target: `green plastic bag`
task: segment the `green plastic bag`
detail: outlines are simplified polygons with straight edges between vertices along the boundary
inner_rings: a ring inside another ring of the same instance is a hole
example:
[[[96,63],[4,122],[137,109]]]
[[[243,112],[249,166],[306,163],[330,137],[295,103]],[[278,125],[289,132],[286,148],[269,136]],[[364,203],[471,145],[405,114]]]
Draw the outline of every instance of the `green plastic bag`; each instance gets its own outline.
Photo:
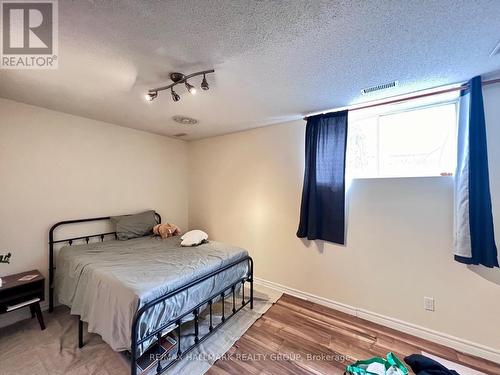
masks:
[[[408,375],[408,370],[402,362],[391,352],[389,352],[386,359],[379,357],[374,357],[370,359],[366,360],[361,360],[347,366],[345,372],[346,374],[357,375]],[[368,367],[380,369],[376,372],[368,371]]]

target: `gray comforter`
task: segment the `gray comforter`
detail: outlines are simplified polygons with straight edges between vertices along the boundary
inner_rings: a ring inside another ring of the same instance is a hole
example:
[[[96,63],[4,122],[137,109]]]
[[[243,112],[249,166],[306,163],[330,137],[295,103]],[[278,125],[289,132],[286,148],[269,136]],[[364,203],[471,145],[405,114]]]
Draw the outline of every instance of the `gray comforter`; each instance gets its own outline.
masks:
[[[55,279],[55,289],[59,302],[70,307],[72,314],[80,315],[82,320],[88,323],[88,330],[99,334],[115,351],[131,349],[131,327],[135,312],[145,303],[180,287],[199,277],[246,256],[248,251],[213,241],[196,247],[180,247],[180,237],[173,237],[165,240],[155,237],[143,237],[124,241],[106,241],[102,243],[68,246],[61,249],[58,255]],[[142,317],[139,336],[143,337],[160,324],[166,322],[191,309],[203,300],[244,276],[247,271],[247,262],[243,262],[238,266],[227,270],[156,306]],[[139,349],[141,353],[147,348],[147,343]]]

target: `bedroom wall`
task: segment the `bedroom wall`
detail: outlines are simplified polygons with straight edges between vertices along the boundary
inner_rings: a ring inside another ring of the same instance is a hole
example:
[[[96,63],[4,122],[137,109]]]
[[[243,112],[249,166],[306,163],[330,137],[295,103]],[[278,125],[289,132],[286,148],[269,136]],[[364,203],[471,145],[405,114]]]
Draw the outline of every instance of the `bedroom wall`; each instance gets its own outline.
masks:
[[[103,216],[136,212],[147,209],[156,209],[164,219],[176,223],[185,229],[187,225],[187,144],[182,141],[24,104],[0,98],[0,254],[12,253],[11,264],[0,264],[0,276],[36,268],[47,274],[48,261],[47,232],[52,224],[65,219]]]
[[[303,177],[305,122],[297,121],[189,143],[189,227],[206,230],[211,238],[247,248],[254,258],[256,277],[335,301],[404,321],[500,350],[500,336],[497,322],[500,315],[500,271],[462,265],[452,260],[453,182],[451,177],[383,179],[360,179],[354,181],[349,191],[348,238],[345,247],[319,241],[304,241],[296,237]],[[497,241],[500,246],[500,106],[500,85],[484,88],[488,132],[491,180]],[[423,296],[435,297],[436,312],[428,312],[423,309]]]

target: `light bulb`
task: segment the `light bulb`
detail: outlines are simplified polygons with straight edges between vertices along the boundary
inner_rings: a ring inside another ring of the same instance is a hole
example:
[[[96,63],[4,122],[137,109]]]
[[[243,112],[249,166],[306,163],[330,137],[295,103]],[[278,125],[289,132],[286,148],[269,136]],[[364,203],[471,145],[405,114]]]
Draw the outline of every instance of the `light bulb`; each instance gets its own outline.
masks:
[[[171,88],[171,93],[172,99],[175,103],[176,102],[180,100],[180,96],[172,89],[174,88]]]
[[[150,92],[146,94],[145,95],[145,99],[148,101],[153,101],[158,95],[158,93],[156,92]]]
[[[205,76],[205,75],[204,73],[203,78],[201,85],[202,90],[209,90],[209,86]]]
[[[197,91],[195,87],[194,86],[190,84],[186,81],[185,84],[186,87],[190,94],[195,95]]]

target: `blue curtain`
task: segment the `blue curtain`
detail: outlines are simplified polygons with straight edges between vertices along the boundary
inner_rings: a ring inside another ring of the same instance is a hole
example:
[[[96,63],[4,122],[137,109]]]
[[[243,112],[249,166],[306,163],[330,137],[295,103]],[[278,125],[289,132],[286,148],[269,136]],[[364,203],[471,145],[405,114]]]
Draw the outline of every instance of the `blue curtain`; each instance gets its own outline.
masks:
[[[494,235],[488,168],[486,127],[483,103],[481,77],[479,76],[469,81],[466,89],[461,90],[459,105],[458,144],[458,157],[455,178],[455,232],[454,255],[456,261],[467,264],[483,265],[489,267],[499,267],[498,258]]]
[[[347,125],[348,111],[342,111],[308,118],[306,129],[305,158],[305,168],[299,227],[297,233],[298,238],[306,238],[310,240],[319,239],[345,245],[345,162],[347,135]]]

